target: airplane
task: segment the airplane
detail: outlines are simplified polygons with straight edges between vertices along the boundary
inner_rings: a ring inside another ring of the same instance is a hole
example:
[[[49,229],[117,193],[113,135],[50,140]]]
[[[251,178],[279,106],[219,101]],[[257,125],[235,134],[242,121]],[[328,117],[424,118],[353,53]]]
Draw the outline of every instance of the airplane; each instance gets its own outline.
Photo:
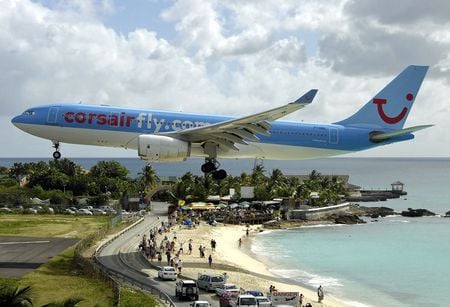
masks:
[[[42,138],[51,140],[55,149],[52,157],[56,160],[62,156],[59,150],[60,143],[68,143],[136,149],[139,157],[144,160],[158,162],[173,162],[182,161],[192,156],[205,157],[205,162],[200,169],[205,173],[212,173],[213,178],[219,180],[224,179],[227,174],[225,170],[219,168],[218,158],[251,158],[289,160],[334,156],[368,149],[380,146],[413,139],[413,132],[433,126],[425,125],[403,128],[405,122],[415,100],[429,66],[410,65],[380,91],[354,114],[343,120],[331,124],[284,121],[279,119],[310,104],[317,93],[317,89],[312,89],[295,101],[282,106],[248,116],[238,117],[215,115],[194,114],[156,110],[95,105],[61,103],[32,107],[11,120],[14,125],[25,132]]]

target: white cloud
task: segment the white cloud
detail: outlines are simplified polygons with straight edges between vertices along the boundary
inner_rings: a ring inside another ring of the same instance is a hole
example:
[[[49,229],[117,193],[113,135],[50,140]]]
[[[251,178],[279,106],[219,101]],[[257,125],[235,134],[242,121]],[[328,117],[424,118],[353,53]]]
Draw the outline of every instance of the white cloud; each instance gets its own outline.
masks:
[[[31,155],[51,153],[50,142],[28,136],[9,124],[9,117],[32,105],[56,101],[79,101],[209,113],[245,115],[291,101],[311,88],[320,88],[314,104],[288,117],[295,120],[333,122],[352,114],[408,64],[433,64],[407,124],[424,124],[430,121],[438,124],[435,128],[417,134],[417,139],[405,146],[400,145],[372,151],[406,156],[412,152],[432,156],[449,134],[448,112],[445,102],[450,82],[449,29],[442,26],[449,5],[444,3],[428,8],[417,2],[401,2],[410,13],[406,18],[394,2],[384,3],[392,6],[387,15],[383,15],[383,6],[374,6],[372,1],[316,1],[274,0],[242,1],[234,0],[205,2],[198,0],[175,1],[161,11],[162,22],[174,28],[177,34],[174,39],[161,38],[158,28],[140,29],[124,34],[104,24],[103,20],[117,12],[112,1],[60,1],[52,8],[26,0],[0,1],[0,94],[2,127],[0,137],[15,135],[1,155],[25,155],[20,141],[25,140],[36,149]],[[66,146],[67,154],[80,152],[85,155],[86,147]],[[450,142],[445,142],[446,149],[449,153]],[[106,153],[93,147],[92,152]]]

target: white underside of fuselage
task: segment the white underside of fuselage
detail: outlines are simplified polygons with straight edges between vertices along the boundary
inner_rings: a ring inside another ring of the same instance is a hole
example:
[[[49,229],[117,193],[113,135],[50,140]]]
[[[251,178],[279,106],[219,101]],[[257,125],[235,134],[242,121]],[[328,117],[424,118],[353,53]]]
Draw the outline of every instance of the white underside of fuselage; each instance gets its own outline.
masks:
[[[137,150],[137,142],[139,133],[133,132],[114,131],[93,129],[76,128],[72,128],[56,126],[25,124],[16,124],[17,127],[30,134],[46,139],[62,143],[66,143],[110,147],[118,147]],[[297,146],[250,142],[248,145],[242,145],[236,144],[240,151],[230,150],[226,151],[222,150],[218,150],[218,158],[255,158],[282,160],[293,160],[334,156],[348,153],[349,151]],[[192,144],[191,151],[191,156],[197,156],[202,157],[206,156],[200,144]]]

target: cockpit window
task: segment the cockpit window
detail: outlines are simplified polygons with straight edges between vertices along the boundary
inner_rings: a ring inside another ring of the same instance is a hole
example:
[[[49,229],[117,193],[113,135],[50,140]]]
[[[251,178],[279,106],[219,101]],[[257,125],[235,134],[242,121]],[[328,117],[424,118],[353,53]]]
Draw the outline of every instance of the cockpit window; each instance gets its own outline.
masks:
[[[32,116],[36,114],[37,113],[33,110],[25,110],[27,111],[23,112],[23,115],[27,115]]]

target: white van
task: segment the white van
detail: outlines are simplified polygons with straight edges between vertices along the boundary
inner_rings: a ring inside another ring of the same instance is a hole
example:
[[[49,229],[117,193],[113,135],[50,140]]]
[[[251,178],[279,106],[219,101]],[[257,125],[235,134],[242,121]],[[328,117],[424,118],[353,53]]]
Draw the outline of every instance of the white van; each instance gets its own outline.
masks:
[[[216,288],[220,286],[225,284],[225,279],[224,275],[218,274],[199,274],[197,281],[198,288],[204,289],[207,291],[215,291]]]

